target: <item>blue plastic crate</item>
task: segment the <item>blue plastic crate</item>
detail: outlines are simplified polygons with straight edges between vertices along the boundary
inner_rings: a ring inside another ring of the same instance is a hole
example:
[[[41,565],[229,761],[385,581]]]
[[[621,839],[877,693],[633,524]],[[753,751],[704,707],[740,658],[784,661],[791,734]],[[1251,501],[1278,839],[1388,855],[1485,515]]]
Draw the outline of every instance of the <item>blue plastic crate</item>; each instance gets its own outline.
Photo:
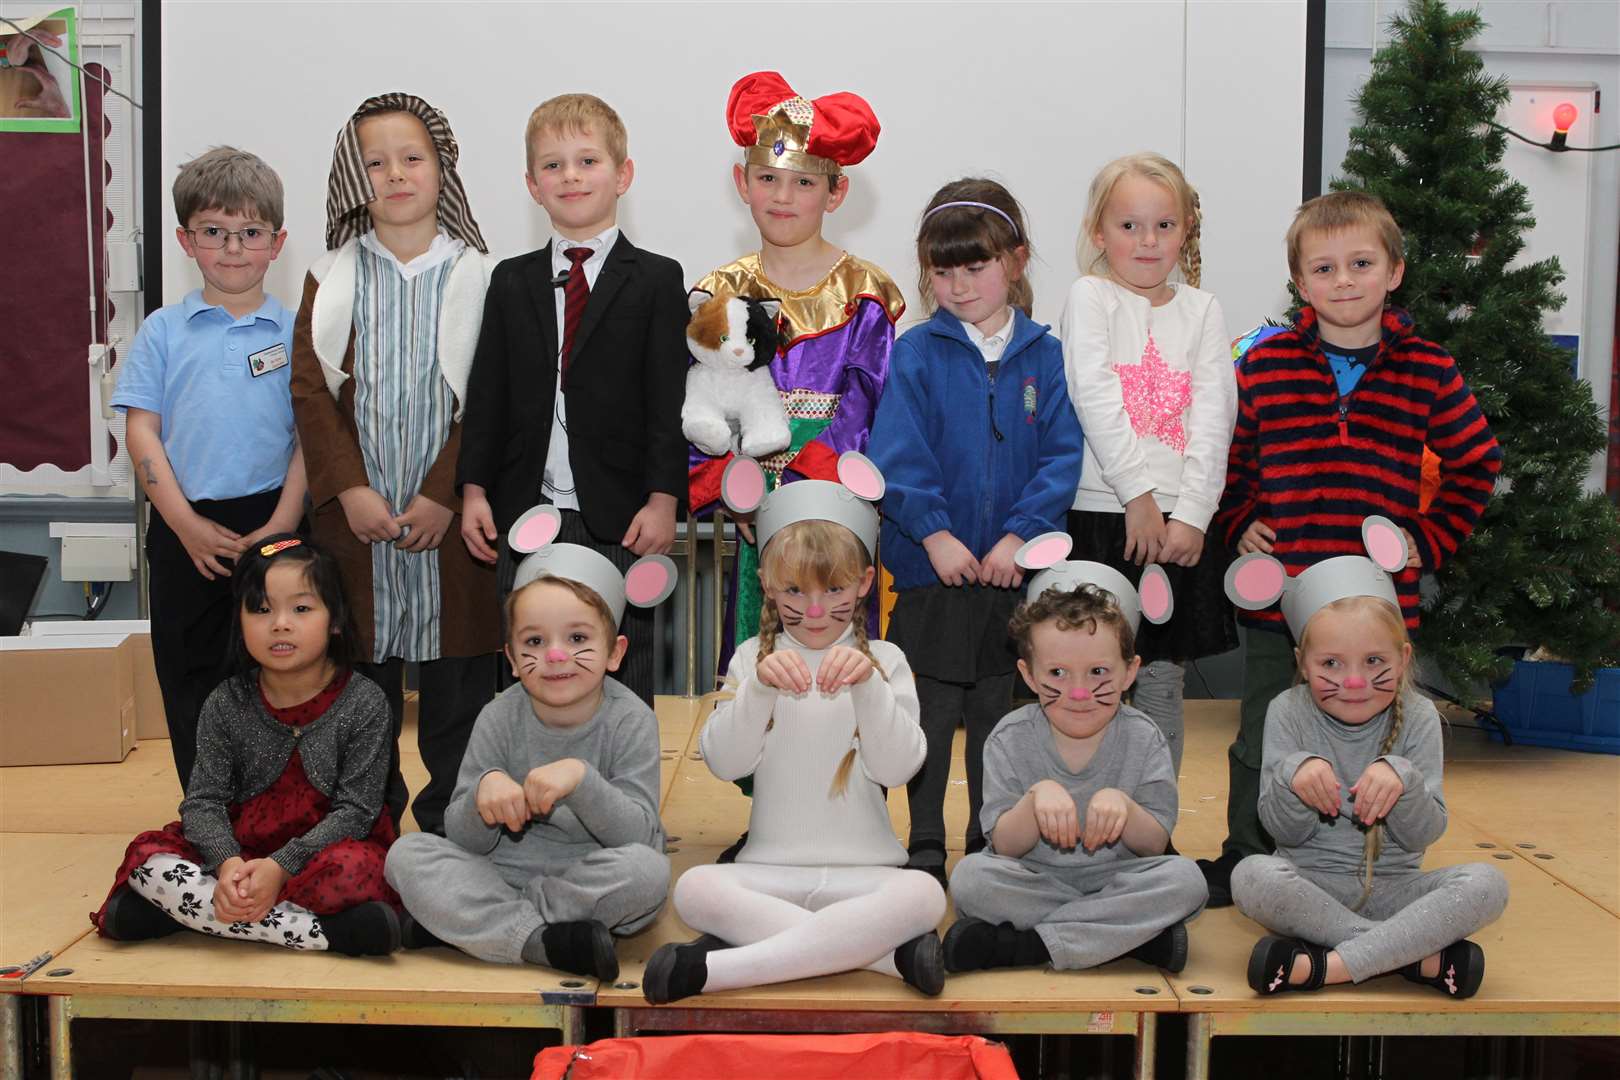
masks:
[[[1577,697],[1570,693],[1574,667],[1565,663],[1520,661],[1515,662],[1513,675],[1494,691],[1494,711],[1518,743],[1583,751],[1620,754],[1620,668],[1598,668],[1592,688]]]

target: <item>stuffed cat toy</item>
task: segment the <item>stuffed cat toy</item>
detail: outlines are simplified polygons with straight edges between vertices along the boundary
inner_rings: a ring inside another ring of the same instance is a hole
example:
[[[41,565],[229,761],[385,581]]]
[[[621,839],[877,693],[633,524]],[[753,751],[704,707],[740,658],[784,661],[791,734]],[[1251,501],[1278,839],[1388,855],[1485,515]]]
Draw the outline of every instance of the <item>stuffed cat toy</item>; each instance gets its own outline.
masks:
[[[786,415],[768,365],[781,343],[777,323],[780,304],[775,300],[756,300],[694,292],[691,297],[692,314],[686,333],[688,347],[695,362],[688,370],[682,417],[683,433],[700,451],[715,457],[734,450],[757,459],[787,448],[791,440]]]

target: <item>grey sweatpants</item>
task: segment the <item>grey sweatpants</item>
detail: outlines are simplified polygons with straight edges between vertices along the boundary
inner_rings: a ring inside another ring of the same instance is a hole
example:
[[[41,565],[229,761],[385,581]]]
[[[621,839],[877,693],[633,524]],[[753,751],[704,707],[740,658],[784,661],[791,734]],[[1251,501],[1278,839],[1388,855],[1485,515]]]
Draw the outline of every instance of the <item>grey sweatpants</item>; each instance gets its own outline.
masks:
[[[962,858],[949,879],[957,913],[994,923],[1009,922],[1018,930],[1036,929],[1059,971],[1088,968],[1113,960],[1150,940],[1165,929],[1200,912],[1208,897],[1203,876],[1192,859],[1169,855],[1128,859],[1096,866],[1065,868],[1042,866],[985,851]]]
[[[504,963],[521,963],[523,946],[538,928],[556,923],[597,920],[619,936],[634,933],[653,921],[669,889],[670,865],[666,856],[640,844],[591,850],[583,855],[559,849],[552,855],[529,863],[523,870],[468,851],[446,838],[415,832],[400,838],[390,850],[385,867],[386,880],[400,895],[407,911],[434,935],[480,959]]]
[[[1433,954],[1495,920],[1505,908],[1509,890],[1504,875],[1488,864],[1470,863],[1436,869],[1375,875],[1373,891],[1359,913],[1349,910],[1363,892],[1361,875],[1304,871],[1282,857],[1262,855],[1245,858],[1232,873],[1232,894],[1241,913],[1275,932],[1336,949],[1354,982],[1387,973]]]

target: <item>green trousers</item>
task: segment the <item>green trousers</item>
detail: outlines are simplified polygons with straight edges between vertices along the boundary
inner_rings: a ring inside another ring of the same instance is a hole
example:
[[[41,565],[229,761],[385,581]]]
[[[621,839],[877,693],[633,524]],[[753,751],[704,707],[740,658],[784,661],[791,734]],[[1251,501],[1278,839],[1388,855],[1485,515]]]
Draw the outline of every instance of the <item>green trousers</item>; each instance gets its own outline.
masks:
[[[1223,844],[1222,855],[1234,852],[1241,856],[1271,853],[1275,844],[1261,824],[1258,812],[1265,720],[1270,701],[1291,687],[1297,667],[1289,634],[1245,627],[1244,683],[1238,735],[1229,749],[1228,836]]]

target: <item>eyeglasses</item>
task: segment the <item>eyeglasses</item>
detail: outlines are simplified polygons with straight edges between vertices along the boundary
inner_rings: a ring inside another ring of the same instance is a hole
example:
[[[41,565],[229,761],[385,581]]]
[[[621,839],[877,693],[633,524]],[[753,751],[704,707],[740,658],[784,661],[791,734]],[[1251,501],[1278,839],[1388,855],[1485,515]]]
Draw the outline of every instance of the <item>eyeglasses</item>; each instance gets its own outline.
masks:
[[[227,247],[230,237],[235,236],[244,250],[266,250],[271,247],[276,234],[275,230],[259,227],[249,227],[238,230],[228,230],[215,226],[207,226],[197,229],[185,229],[198,249],[217,250]]]

